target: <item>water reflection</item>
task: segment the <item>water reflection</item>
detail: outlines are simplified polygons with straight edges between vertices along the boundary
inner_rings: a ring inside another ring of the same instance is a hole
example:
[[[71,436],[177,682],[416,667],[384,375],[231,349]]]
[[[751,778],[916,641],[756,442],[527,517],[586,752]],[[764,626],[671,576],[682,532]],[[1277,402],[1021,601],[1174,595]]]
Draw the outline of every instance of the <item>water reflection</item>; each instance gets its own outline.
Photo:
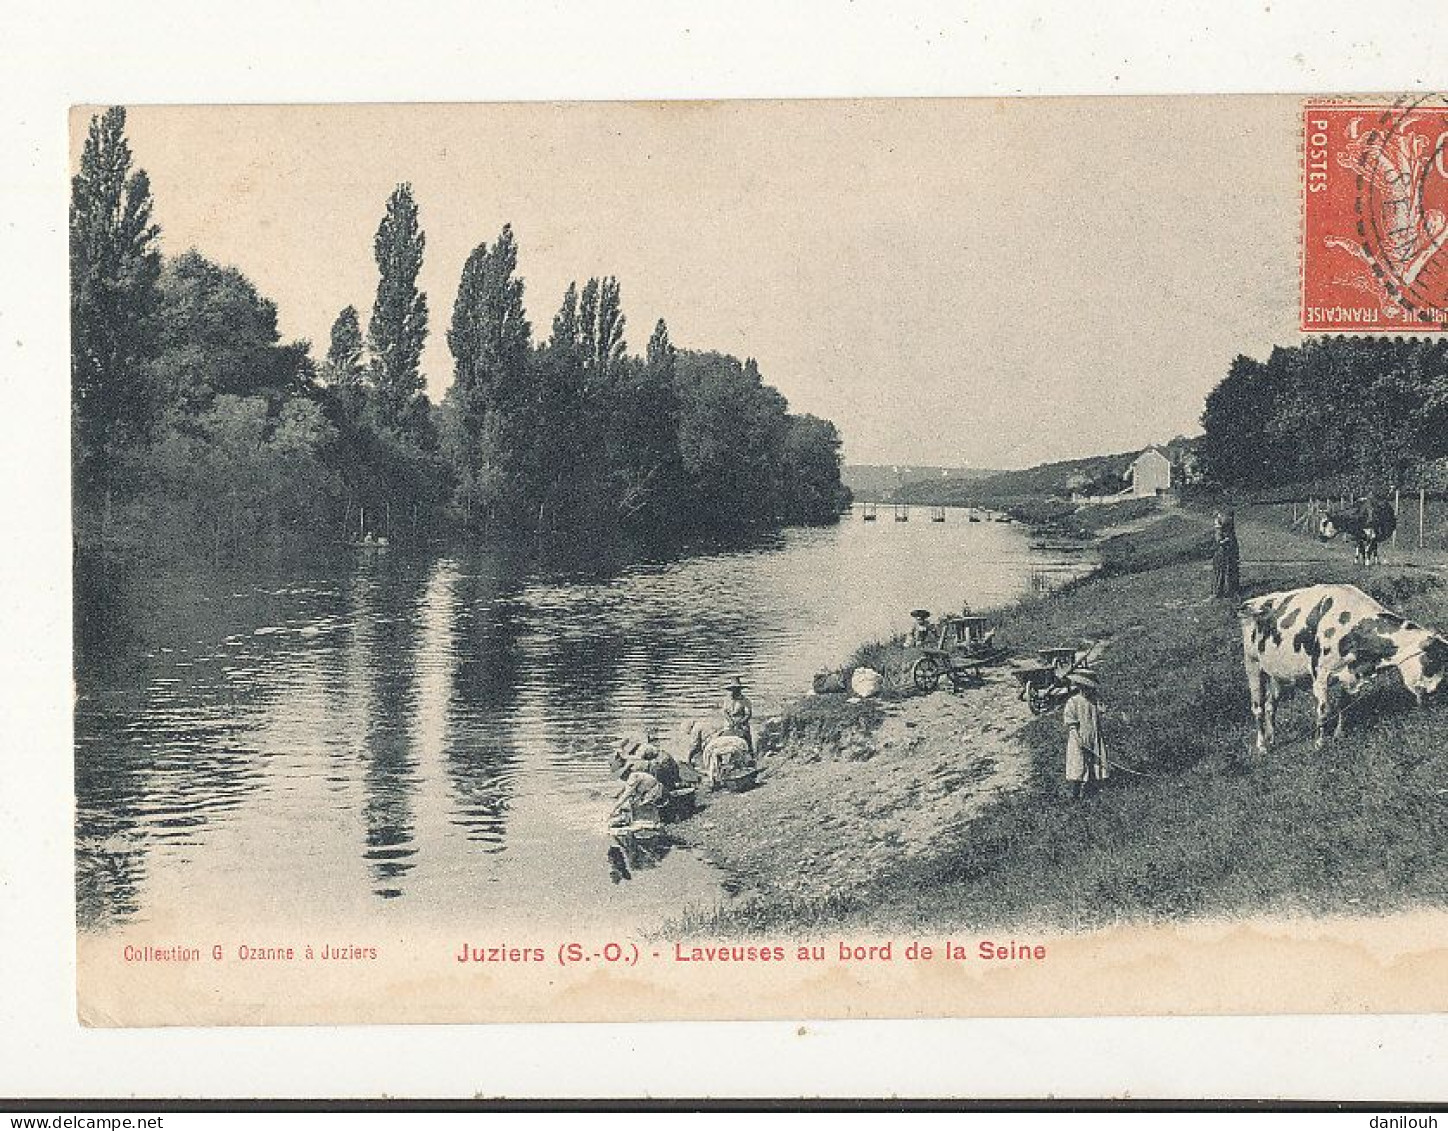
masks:
[[[491,854],[504,850],[510,786],[519,761],[514,741],[505,724],[509,718],[519,676],[519,627],[509,591],[501,582],[502,566],[502,558],[472,562],[466,571],[452,565],[454,662],[451,674],[452,717],[459,724],[444,749],[454,802],[453,820],[477,849]]]
[[[616,884],[635,879],[635,874],[641,870],[657,867],[668,855],[675,842],[665,833],[648,837],[642,837],[623,832],[615,832],[606,855],[611,883]]]
[[[669,853],[615,843],[605,823],[615,785],[599,752],[621,735],[652,724],[665,733],[716,706],[724,679],[741,673],[759,712],[806,687],[817,668],[836,662],[863,640],[895,632],[909,607],[985,607],[1012,599],[1050,571],[1069,578],[1086,563],[1032,549],[1013,526],[847,523],[835,529],[790,531],[746,544],[696,544],[683,551],[582,545],[477,547],[438,555],[338,553],[303,562],[157,567],[78,559],[76,576],[77,892],[81,923],[94,927],[156,915],[336,917],[374,912],[438,922],[465,912],[610,917],[658,916],[686,898],[709,897],[716,878],[686,844]]]
[[[365,846],[363,857],[369,862],[378,895],[387,898],[401,895],[400,881],[411,869],[414,854],[411,797],[418,784],[417,761],[412,752],[411,725],[419,703],[414,670],[415,620],[406,611],[416,603],[417,576],[389,576],[387,608],[381,607],[375,572],[393,559],[374,557],[354,579],[349,609],[357,626],[358,680],[370,683],[365,755],[363,820]]]
[[[117,588],[131,589],[143,575],[138,567],[104,560],[77,563],[77,592],[86,594],[76,617],[77,721],[76,789],[80,815],[77,843],[78,901],[83,918],[99,920],[128,917],[140,911],[139,892],[153,856],[185,865],[203,842],[207,827],[244,808],[263,785],[256,749],[248,740],[248,721],[270,706],[265,689],[246,678],[255,672],[226,662],[203,647],[218,622],[215,603],[185,584],[174,601],[141,584],[142,601],[112,606],[99,596]],[[102,674],[117,667],[127,679],[134,697],[129,700]]]

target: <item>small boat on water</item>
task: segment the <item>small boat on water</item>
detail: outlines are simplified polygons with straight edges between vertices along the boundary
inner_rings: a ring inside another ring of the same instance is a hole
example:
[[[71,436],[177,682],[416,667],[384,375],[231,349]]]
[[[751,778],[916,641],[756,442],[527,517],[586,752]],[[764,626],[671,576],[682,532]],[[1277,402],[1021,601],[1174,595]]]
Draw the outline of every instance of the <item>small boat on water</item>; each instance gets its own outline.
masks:
[[[936,506],[931,509],[930,518],[930,522],[943,523],[946,521],[945,506]]]
[[[861,516],[863,521],[868,522],[872,522],[876,521],[876,504],[868,502],[862,504],[862,511]]]
[[[894,508],[894,521],[899,522],[908,522],[910,515],[910,509],[908,505],[900,504],[896,504]]]
[[[377,551],[386,549],[391,544],[387,534],[376,534],[367,527],[365,507],[359,507],[357,534],[344,537],[342,544],[349,548],[366,551]],[[390,530],[390,503],[385,510],[387,526]]]

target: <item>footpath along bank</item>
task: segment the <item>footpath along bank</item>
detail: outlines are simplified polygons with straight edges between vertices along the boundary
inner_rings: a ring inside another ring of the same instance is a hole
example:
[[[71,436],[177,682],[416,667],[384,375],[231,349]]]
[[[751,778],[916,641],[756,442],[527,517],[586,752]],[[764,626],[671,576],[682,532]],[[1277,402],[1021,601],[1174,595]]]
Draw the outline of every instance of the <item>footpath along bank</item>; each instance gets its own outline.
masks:
[[[878,932],[1089,927],[1191,916],[1313,912],[1360,913],[1448,901],[1448,719],[1441,703],[1413,713],[1390,688],[1371,696],[1356,710],[1349,736],[1323,756],[1312,755],[1310,695],[1288,701],[1279,720],[1280,745],[1267,757],[1256,754],[1233,604],[1210,597],[1210,513],[1173,510],[1101,542],[1102,571],[1077,585],[1002,613],[1001,635],[1018,655],[1046,645],[1104,643],[1099,664],[1113,761],[1137,773],[1115,772],[1103,792],[1083,803],[1068,803],[1062,792],[1063,737],[1059,712],[1032,717],[1007,669],[990,672],[983,688],[849,704],[840,696],[807,696],[785,711],[783,747],[766,758],[767,786],[750,793],[718,798],[687,832],[731,876],[732,898],[718,907],[688,908],[668,929],[683,936],[827,930]],[[1324,546],[1249,510],[1238,513],[1245,596],[1329,580],[1357,584],[1396,610],[1436,627],[1448,627],[1448,575],[1434,555],[1409,555],[1364,574],[1341,543]],[[860,650],[878,661],[888,645]]]

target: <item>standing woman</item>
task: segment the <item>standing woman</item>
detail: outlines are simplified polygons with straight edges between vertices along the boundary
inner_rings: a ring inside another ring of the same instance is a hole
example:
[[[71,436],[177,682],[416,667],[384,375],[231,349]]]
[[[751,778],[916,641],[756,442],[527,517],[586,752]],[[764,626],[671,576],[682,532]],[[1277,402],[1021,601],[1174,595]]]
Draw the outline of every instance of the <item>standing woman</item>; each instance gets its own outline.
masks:
[[[728,732],[744,739],[751,754],[754,753],[751,722],[752,716],[752,707],[748,699],[743,693],[743,683],[736,675],[726,686],[727,695],[720,706]]]
[[[1239,578],[1240,552],[1235,529],[1234,519],[1230,511],[1218,511],[1214,521],[1214,595],[1219,598],[1237,599],[1239,594]]]
[[[1067,676],[1075,691],[1067,700],[1063,710],[1063,721],[1067,734],[1065,776],[1071,798],[1079,801],[1088,791],[1090,783],[1103,781],[1108,773],[1106,746],[1102,730],[1101,711],[1098,699],[1099,684],[1095,671],[1081,666]]]

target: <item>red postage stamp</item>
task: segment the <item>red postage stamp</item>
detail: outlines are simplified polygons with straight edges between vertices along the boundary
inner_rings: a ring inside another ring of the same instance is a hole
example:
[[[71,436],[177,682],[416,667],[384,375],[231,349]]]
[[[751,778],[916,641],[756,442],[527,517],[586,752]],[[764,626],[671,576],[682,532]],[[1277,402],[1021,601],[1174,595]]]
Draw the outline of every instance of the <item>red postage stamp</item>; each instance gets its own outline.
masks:
[[[1301,328],[1305,332],[1419,332],[1448,330],[1448,151],[1448,107],[1438,98],[1391,104],[1309,102],[1304,108],[1303,222]]]

